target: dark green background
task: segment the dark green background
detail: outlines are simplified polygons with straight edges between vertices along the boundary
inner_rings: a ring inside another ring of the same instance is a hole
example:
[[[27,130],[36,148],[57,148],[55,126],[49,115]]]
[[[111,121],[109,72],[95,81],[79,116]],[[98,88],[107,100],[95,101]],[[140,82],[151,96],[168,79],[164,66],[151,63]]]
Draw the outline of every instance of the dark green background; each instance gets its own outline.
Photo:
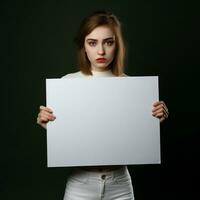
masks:
[[[113,11],[122,21],[128,56],[126,60],[126,74],[139,76],[146,75],[159,75],[160,89],[160,99],[165,101],[170,111],[170,117],[161,127],[162,165],[151,165],[129,166],[134,188],[136,200],[157,199],[197,199],[199,178],[199,136],[200,132],[199,123],[199,101],[198,97],[199,89],[199,34],[198,30],[199,22],[199,5],[194,1],[166,1],[150,0],[130,1],[126,0],[120,1],[111,0],[91,1],[55,1],[51,0],[47,1],[25,1],[3,0],[1,4],[1,75],[3,90],[1,94],[1,139],[0,176],[0,199],[20,199],[55,200],[62,199],[64,192],[66,180],[70,169],[66,168],[46,168],[46,132],[37,125],[36,121],[39,105],[45,105],[45,78],[58,78],[68,73],[77,71],[73,39],[83,17],[98,9],[108,9]]]

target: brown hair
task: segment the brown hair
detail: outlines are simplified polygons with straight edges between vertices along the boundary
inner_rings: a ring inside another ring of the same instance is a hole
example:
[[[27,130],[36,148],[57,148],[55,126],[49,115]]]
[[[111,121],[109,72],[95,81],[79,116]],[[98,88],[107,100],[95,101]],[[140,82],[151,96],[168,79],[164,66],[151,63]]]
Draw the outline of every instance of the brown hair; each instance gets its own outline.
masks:
[[[88,75],[92,75],[90,63],[86,54],[85,51],[84,47],[85,37],[89,34],[97,27],[102,26],[106,26],[111,28],[115,35],[116,39],[116,45],[115,56],[111,64],[110,65],[111,70],[114,75],[119,76],[123,74],[124,70],[125,48],[123,37],[122,35],[121,24],[118,18],[112,13],[108,11],[97,11],[92,14],[84,19],[81,24],[79,29],[77,35],[74,40],[77,46],[77,57],[78,65],[80,69],[83,73]]]

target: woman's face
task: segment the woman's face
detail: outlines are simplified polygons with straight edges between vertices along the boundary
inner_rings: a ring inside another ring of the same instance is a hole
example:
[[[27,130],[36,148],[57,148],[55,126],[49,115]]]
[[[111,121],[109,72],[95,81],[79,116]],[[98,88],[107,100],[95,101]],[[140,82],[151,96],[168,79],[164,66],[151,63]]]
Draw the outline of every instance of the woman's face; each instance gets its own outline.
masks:
[[[111,29],[111,28],[104,26],[100,26],[96,28],[93,31],[85,37],[85,44],[84,42],[85,51],[89,60],[91,64],[91,69],[95,71],[104,71],[109,69],[109,66],[110,64],[113,60],[115,53],[116,44],[114,32]]]

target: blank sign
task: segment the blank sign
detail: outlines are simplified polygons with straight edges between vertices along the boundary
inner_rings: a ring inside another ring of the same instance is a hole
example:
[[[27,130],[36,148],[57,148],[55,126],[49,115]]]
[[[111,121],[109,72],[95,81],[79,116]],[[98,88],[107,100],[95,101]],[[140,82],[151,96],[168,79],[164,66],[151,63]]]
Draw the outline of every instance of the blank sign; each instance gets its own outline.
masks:
[[[103,77],[83,79],[84,78],[52,79],[46,79],[46,84],[47,106],[53,110],[56,120],[47,124],[47,141],[48,167],[81,166],[119,165],[148,164],[156,164],[160,163],[160,126],[159,119],[152,116],[152,111],[153,103],[158,101],[158,76],[147,76],[145,77]]]

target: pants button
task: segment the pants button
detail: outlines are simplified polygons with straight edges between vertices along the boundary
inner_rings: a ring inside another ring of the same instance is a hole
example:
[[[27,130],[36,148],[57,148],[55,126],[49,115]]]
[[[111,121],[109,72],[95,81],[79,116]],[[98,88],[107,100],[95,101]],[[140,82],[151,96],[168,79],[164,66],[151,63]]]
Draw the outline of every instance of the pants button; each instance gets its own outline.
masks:
[[[103,175],[100,177],[104,180],[106,176],[107,175]]]

